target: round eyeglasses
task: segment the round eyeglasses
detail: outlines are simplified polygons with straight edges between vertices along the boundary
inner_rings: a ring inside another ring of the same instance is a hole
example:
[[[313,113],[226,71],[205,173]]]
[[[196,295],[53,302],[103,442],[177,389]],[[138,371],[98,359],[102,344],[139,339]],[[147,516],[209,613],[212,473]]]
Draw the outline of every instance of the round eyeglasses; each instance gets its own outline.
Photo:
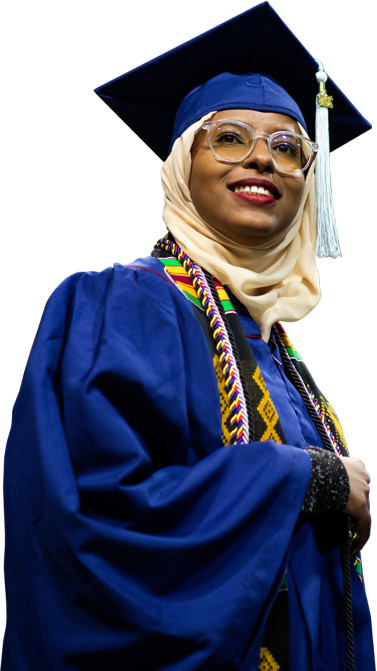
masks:
[[[301,135],[288,131],[278,131],[269,135],[265,133],[257,133],[246,123],[231,120],[221,119],[205,122],[201,128],[207,130],[209,144],[213,153],[218,160],[228,162],[240,162],[246,159],[252,152],[259,138],[265,139],[269,153],[277,169],[289,173],[299,173],[308,169],[314,159],[319,148],[318,144],[313,142]]]

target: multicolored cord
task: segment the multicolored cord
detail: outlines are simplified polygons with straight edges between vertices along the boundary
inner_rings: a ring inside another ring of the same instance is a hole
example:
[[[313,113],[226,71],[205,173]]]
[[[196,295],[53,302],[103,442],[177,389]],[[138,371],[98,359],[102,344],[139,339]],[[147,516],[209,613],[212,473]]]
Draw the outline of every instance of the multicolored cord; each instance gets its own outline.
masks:
[[[249,443],[249,424],[246,401],[238,368],[231,343],[222,317],[213,297],[206,278],[201,268],[195,264],[179,246],[166,237],[159,240],[155,246],[168,252],[180,261],[188,274],[195,290],[208,318],[225,381],[225,385],[230,405],[230,424],[232,428],[230,435],[232,444]]]
[[[338,454],[338,455],[342,456],[342,453],[337,442],[336,441],[334,436],[326,419],[319,403],[310,389],[308,389],[309,395],[313,405],[324,426],[327,433],[330,439],[334,449]]]

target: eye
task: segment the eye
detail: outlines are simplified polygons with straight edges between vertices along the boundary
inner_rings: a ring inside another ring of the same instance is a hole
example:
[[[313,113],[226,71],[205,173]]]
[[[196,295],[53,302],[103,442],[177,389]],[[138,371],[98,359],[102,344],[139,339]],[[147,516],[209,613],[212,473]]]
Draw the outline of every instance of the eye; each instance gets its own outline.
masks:
[[[287,155],[296,156],[299,150],[300,149],[296,146],[286,141],[284,142],[274,143],[273,150]]]
[[[228,132],[224,132],[215,139],[215,142],[221,144],[225,144],[229,145],[234,144],[243,144],[242,140],[237,134],[227,131]]]

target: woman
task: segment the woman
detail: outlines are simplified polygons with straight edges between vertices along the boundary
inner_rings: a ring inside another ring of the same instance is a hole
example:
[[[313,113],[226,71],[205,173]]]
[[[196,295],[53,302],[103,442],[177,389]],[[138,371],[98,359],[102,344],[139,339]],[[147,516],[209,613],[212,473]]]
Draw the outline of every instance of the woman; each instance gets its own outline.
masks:
[[[374,668],[368,611],[357,558],[344,562],[347,514],[355,518],[358,551],[369,536],[368,475],[362,463],[344,456],[346,448],[338,421],[300,361],[277,321],[304,317],[320,299],[314,260],[314,145],[307,137],[304,118],[294,100],[268,76],[248,75],[219,74],[184,99],[177,113],[172,151],[162,170],[166,201],[164,216],[170,234],[158,242],[152,257],[96,274],[80,273],[65,280],[50,299],[32,352],[14,414],[14,422],[6,454],[7,578],[9,613],[2,669],[121,669],[257,669],[351,669],[353,642],[357,670]],[[353,581],[354,638],[345,617],[345,598],[350,596],[348,579]],[[270,109],[260,109],[261,88]]]

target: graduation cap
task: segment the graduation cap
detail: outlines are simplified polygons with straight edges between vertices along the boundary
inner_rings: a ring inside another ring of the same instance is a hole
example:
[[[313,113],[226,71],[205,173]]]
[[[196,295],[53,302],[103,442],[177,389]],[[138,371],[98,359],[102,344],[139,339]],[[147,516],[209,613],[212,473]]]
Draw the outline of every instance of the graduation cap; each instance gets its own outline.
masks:
[[[170,152],[171,142],[192,124],[210,111],[245,107],[270,111],[280,111],[298,120],[307,130],[309,137],[319,141],[320,149],[317,160],[317,191],[321,196],[321,202],[317,201],[318,234],[317,255],[338,257],[340,251],[332,208],[328,153],[369,130],[371,126],[325,72],[322,65],[304,47],[268,3],[264,2],[133,70],[95,89],[98,96],[164,161]],[[230,79],[242,74],[243,92],[239,90],[237,99],[230,95]],[[246,84],[245,74],[267,75],[254,87]],[[332,238],[335,230],[336,241],[323,239],[322,228]],[[275,83],[275,103],[268,100]]]

